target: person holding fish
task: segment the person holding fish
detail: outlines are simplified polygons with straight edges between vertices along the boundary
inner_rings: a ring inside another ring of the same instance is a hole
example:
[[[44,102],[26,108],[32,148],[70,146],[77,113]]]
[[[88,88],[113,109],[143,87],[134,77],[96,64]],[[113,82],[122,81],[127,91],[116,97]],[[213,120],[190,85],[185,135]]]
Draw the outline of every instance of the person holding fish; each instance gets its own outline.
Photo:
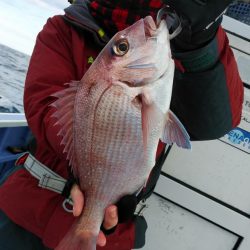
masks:
[[[41,249],[126,250],[143,247],[145,240],[146,223],[142,216],[134,215],[135,207],[140,200],[146,198],[152,193],[158,179],[165,158],[164,151],[165,145],[175,143],[182,148],[190,148],[190,140],[212,140],[222,136],[240,123],[243,98],[243,88],[236,64],[225,33],[220,26],[223,12],[232,1],[200,0],[141,0],[104,0],[75,0],[65,11],[65,15],[50,18],[38,36],[30,62],[25,85],[24,103],[27,120],[37,142],[37,148],[34,156],[26,154],[17,161],[20,165],[8,178],[1,181],[0,194],[0,249]],[[73,200],[73,210],[69,209]]]

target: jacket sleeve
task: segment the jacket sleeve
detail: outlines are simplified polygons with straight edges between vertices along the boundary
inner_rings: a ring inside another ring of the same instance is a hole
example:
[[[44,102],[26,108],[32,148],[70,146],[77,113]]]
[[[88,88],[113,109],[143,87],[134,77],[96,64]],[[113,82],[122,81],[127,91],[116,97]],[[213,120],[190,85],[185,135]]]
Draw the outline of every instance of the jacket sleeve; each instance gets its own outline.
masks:
[[[48,151],[60,158],[65,157],[62,153],[62,146],[60,146],[60,137],[56,135],[59,131],[59,127],[55,126],[56,120],[52,116],[56,109],[49,105],[57,99],[51,95],[66,87],[64,84],[73,80],[77,80],[76,71],[72,57],[70,28],[64,24],[64,20],[58,16],[49,20],[42,31],[38,35],[32,56],[30,62],[25,84],[24,99],[24,108],[29,127],[30,127],[39,145],[43,145],[43,151],[47,147]]]
[[[49,19],[43,30],[39,33],[31,59],[25,85],[24,105],[28,123],[37,141],[38,146],[36,155],[37,159],[61,175],[66,175],[65,170],[68,164],[62,164],[65,160],[65,156],[61,152],[60,139],[57,135],[59,128],[53,124],[57,121],[51,116],[56,110],[49,105],[56,99],[50,95],[66,87],[64,84],[72,80],[79,80],[88,66],[83,62],[89,52],[86,47],[84,51],[84,42],[78,33],[71,31],[71,27],[65,24],[62,18],[53,18]],[[45,245],[51,248],[55,248],[71,226],[75,220],[72,214],[66,213],[62,208],[63,197],[55,193],[39,188],[35,183],[34,194],[32,203],[26,211],[33,215],[31,219],[29,215],[22,216],[25,221],[18,224],[40,237]],[[134,242],[135,224],[130,222],[119,224],[115,232],[108,237],[108,241],[106,249],[110,249],[116,244],[123,244],[119,249],[131,249]],[[98,52],[91,50],[91,54]],[[30,181],[35,182],[32,176]],[[19,217],[16,222],[20,221]],[[33,218],[36,218],[35,223]],[[29,199],[26,203],[30,202]],[[49,157],[45,156],[49,154]]]
[[[243,85],[239,75],[237,65],[226,35],[223,29],[219,27],[216,37],[207,45],[203,48],[193,51],[182,53],[177,53],[173,54],[176,63],[176,67],[171,105],[171,108],[183,123],[189,133],[192,140],[209,140],[218,138],[224,135],[240,123],[243,98]]]
[[[55,16],[47,21],[42,31],[38,34],[35,47],[31,57],[26,79],[24,97],[24,105],[26,117],[29,125],[37,141],[36,158],[57,173],[67,179],[67,163],[60,144],[61,139],[57,135],[60,127],[55,126],[56,120],[51,116],[55,112],[55,108],[49,105],[56,100],[51,95],[62,89],[67,87],[65,83],[75,80],[80,80],[83,69],[82,56],[78,53],[81,64],[76,61],[72,51],[78,50],[82,51],[82,48],[71,48],[75,38],[80,40],[76,43],[83,47],[83,41],[77,35],[75,31],[74,35],[70,26],[66,24],[61,16]],[[25,197],[24,202],[29,203],[29,212],[32,216],[24,214],[25,220],[19,223],[26,228],[40,237],[46,246],[54,248],[74,221],[72,214],[66,213],[62,208],[62,203],[64,198],[56,193],[38,187],[35,179],[31,176],[29,180],[23,180],[29,183],[30,188],[27,190],[27,198]],[[34,206],[29,199],[31,191],[34,195]],[[19,218],[15,221],[19,222],[21,219]],[[31,221],[32,218],[36,218],[36,220]],[[25,204],[20,206],[25,208]]]

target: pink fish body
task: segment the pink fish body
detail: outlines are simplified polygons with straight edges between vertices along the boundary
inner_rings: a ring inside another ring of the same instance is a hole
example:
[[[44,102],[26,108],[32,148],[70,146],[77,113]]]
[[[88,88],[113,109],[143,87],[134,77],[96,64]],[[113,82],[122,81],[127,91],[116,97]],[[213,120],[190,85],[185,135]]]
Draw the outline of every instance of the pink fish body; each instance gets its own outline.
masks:
[[[171,57],[168,29],[164,20],[157,26],[152,18],[148,16],[124,30],[117,33],[103,49],[80,81],[70,83],[68,88],[55,94],[58,99],[53,105],[58,109],[55,115],[62,127],[60,134],[63,138],[62,142],[65,146],[65,152],[75,175],[80,180],[80,186],[84,193],[85,201],[84,210],[78,221],[72,227],[56,249],[73,250],[79,249],[86,250],[95,250],[97,238],[103,218],[105,209],[109,204],[114,204],[125,195],[135,193],[144,185],[155,162],[155,156],[159,138],[168,143],[176,142],[181,147],[190,148],[189,136],[179,121],[169,109],[172,89],[174,69],[174,63]]]

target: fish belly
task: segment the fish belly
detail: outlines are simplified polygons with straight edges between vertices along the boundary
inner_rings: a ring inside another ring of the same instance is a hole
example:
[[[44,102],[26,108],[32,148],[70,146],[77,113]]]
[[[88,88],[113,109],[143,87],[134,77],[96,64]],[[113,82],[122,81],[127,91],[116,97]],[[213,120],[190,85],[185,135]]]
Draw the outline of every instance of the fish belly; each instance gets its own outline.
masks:
[[[104,210],[109,204],[113,204],[123,196],[127,194],[132,194],[142,187],[147,178],[152,167],[147,165],[143,149],[142,127],[141,120],[141,110],[140,105],[132,100],[130,95],[126,94],[121,86],[110,86],[100,85],[94,87],[90,90],[83,90],[87,97],[81,105],[75,103],[80,108],[77,112],[81,112],[76,122],[75,135],[75,146],[78,150],[76,156],[78,169],[76,171],[80,181],[81,188],[84,192],[85,198],[85,206],[83,214],[82,226],[86,229],[95,231],[99,230],[103,217]]]

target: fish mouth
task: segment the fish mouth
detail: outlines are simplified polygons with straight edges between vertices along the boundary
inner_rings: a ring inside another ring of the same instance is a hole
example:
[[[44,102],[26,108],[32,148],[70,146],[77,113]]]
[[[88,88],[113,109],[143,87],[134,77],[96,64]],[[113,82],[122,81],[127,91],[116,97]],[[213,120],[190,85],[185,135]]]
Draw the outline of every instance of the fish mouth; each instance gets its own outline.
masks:
[[[150,53],[141,51],[140,58],[136,57],[127,64],[122,67],[132,70],[139,70],[143,75],[144,73],[148,76],[144,78],[144,82],[136,81],[132,83],[126,83],[127,85],[132,86],[137,86],[139,87],[148,84],[151,80],[155,81],[157,77],[157,79],[161,78],[165,73],[165,71],[162,67],[159,73],[158,72],[159,64],[157,58],[154,57],[154,52]],[[161,35],[161,32],[165,32],[166,26],[165,20],[160,21],[159,23],[155,22],[151,16],[148,16],[143,19],[141,19],[140,24],[143,29],[141,35],[141,39],[145,39],[145,43],[150,44],[144,48],[152,48],[152,52],[157,50],[157,55],[162,53],[159,51],[162,47],[163,41],[168,38]],[[149,81],[145,81],[146,78]],[[163,69],[164,72],[162,73]]]
[[[147,30],[156,31],[159,26],[159,24],[156,24],[152,17],[151,16],[147,16],[143,19],[145,31],[145,35],[147,32]]]
[[[157,33],[158,28],[155,22],[151,16],[147,16],[143,19],[143,23],[145,40],[151,40],[157,43]],[[155,69],[156,67],[154,63],[145,63],[143,62],[148,61],[148,57],[144,57],[134,61],[128,65],[127,64],[126,68],[131,69]]]
[[[144,25],[145,38],[146,40],[150,39],[154,39],[157,40],[157,36],[159,25],[157,25],[151,16],[147,16],[143,19]]]

